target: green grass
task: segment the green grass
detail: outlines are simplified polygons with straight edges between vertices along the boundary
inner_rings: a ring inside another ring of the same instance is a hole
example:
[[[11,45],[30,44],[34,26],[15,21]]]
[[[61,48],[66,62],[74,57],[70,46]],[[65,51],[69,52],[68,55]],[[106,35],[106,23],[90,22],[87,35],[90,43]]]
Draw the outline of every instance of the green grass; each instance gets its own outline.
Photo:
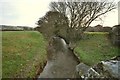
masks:
[[[35,77],[37,69],[39,66],[43,65],[44,61],[46,61],[46,52],[45,47],[47,43],[44,39],[42,35],[38,32],[34,31],[5,31],[7,32],[2,32],[2,68],[2,77],[5,78],[15,77],[17,74],[17,76],[21,76],[20,74],[22,73],[22,77],[31,77],[31,78]],[[118,48],[113,46],[110,42],[108,38],[108,33],[98,32],[88,32],[90,33],[85,32],[84,39],[80,40],[79,45],[75,48],[75,52],[76,50],[78,56],[79,56],[81,61],[91,66],[97,63],[102,60],[106,60],[118,55],[118,51],[120,51]]]
[[[46,49],[45,51],[46,42],[43,37],[39,32],[33,31],[4,31],[6,32],[2,32],[2,77],[5,78],[14,77],[16,75],[20,76],[20,73],[23,73],[23,76],[26,77],[34,77],[36,73],[36,66],[38,66],[42,64],[43,64],[44,61],[46,61]],[[26,69],[27,69],[27,67],[30,72],[23,72],[21,71]],[[31,68],[28,67],[31,66]]]
[[[81,61],[91,66],[103,60],[107,60],[115,56],[120,55],[118,54],[120,50],[120,49],[119,49],[111,44],[109,39],[108,38],[108,33],[104,32],[106,33],[102,32],[85,32],[84,39],[81,40],[78,44],[79,44],[75,49],[75,50],[77,54],[80,58]]]

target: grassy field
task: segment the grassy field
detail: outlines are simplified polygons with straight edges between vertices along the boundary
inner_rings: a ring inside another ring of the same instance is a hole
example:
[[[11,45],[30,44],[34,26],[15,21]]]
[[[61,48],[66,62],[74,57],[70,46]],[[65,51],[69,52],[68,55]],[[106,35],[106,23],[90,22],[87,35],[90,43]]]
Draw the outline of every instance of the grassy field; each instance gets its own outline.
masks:
[[[47,43],[44,39],[42,35],[38,32],[32,31],[7,31],[2,33],[2,69],[2,76],[3,78],[16,77],[31,77],[31,78],[35,77],[36,73],[36,72],[40,66],[44,66],[43,65],[46,60],[46,52],[45,47]],[[93,65],[97,63],[102,60],[106,60],[118,55],[118,51],[120,51],[117,47],[115,47],[111,44],[109,39],[108,38],[108,33],[104,33],[94,32],[92,33],[85,33],[85,37],[77,44],[79,44],[75,49],[75,50],[77,54],[80,58],[81,61],[89,65]]]
[[[97,63],[102,60],[106,60],[118,55],[120,54],[118,54],[120,50],[120,49],[119,49],[116,47],[115,47],[111,44],[109,39],[108,38],[108,33],[98,32],[87,32],[89,33],[85,33],[85,35],[84,39],[79,42],[78,44],[79,44],[75,49],[75,50],[77,54],[80,58],[81,61],[91,66]]]
[[[18,77],[33,77],[31,78],[35,77],[36,73],[36,72],[40,66],[44,65],[43,64],[46,60],[46,52],[45,47],[46,43],[43,37],[39,32],[31,31],[4,31],[6,32],[2,32],[2,76],[3,78]]]

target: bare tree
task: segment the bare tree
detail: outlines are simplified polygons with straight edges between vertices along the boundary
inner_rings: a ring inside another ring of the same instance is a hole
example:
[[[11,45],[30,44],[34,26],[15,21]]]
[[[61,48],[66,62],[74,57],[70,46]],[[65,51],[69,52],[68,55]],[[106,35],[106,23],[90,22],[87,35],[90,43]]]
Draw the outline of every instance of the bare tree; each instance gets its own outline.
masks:
[[[39,22],[38,20],[38,25],[40,26],[39,31],[43,33],[44,33],[45,37],[46,35],[48,39],[52,36],[55,35],[63,37],[69,44],[69,45],[71,48],[75,48],[77,41],[79,41],[82,37],[83,33],[86,29],[87,28],[89,27],[92,22],[101,16],[107,13],[116,8],[116,5],[112,2],[107,2],[106,0],[101,2],[72,2],[71,0],[71,2],[67,0],[64,0],[64,2],[51,2],[50,5],[50,9],[51,11],[47,13],[46,14],[44,17],[40,18]],[[78,1],[82,1],[84,0],[80,0]]]
[[[75,31],[77,30],[81,32],[81,33],[85,31],[94,20],[107,13],[116,8],[116,6],[113,2],[109,2],[106,0],[105,0],[101,2],[97,2],[98,1],[94,2],[84,2],[84,0],[79,0],[79,2],[74,2],[74,0],[73,1],[65,0],[63,1],[65,2],[51,2],[50,5],[50,10],[55,11],[57,11],[66,15],[67,17],[68,15],[69,21],[69,27],[75,30]]]

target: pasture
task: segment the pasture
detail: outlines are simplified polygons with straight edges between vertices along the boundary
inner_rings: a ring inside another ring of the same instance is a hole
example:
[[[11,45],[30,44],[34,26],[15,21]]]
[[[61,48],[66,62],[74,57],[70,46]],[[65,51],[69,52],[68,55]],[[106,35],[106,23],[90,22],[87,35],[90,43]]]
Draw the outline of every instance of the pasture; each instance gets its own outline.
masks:
[[[2,77],[4,78],[21,77],[26,77],[24,78],[30,77],[34,78],[37,73],[38,70],[40,66],[43,66],[43,64],[46,60],[46,52],[45,48],[46,42],[43,37],[39,32],[33,31],[5,31],[3,32],[2,33]]]
[[[40,73],[40,67],[43,67],[45,62],[46,62],[46,46],[47,42],[39,32],[35,31],[5,31],[3,32],[2,33],[2,77],[5,78],[21,77],[26,78],[34,78],[39,71]],[[118,55],[119,55],[118,53],[120,50],[120,49],[119,49],[111,44],[109,39],[108,38],[108,33],[102,32],[86,32],[83,39],[78,42],[78,46],[74,49],[79,58],[80,56],[80,61],[81,61],[91,66],[97,63],[102,60],[106,60]]]
[[[119,48],[112,45],[109,38],[109,34],[108,36],[109,33],[105,32],[85,32],[84,39],[80,40],[78,43],[78,45],[75,49],[76,54],[79,56],[81,61],[91,66],[103,60],[107,60],[115,56],[118,56],[120,51],[120,50]]]

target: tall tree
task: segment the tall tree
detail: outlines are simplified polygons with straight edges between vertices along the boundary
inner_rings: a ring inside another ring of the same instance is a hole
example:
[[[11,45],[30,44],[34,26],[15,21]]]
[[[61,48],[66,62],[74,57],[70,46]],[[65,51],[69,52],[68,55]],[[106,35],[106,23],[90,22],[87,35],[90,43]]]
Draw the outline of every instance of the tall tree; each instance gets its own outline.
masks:
[[[50,5],[50,10],[53,11],[57,11],[66,15],[67,17],[68,15],[69,21],[69,27],[73,27],[71,28],[78,30],[82,32],[84,32],[94,20],[107,13],[116,8],[116,5],[112,2],[110,2],[106,0],[103,1],[103,0],[101,2],[99,1],[98,3],[98,0],[95,1],[97,2],[86,2],[83,0],[78,0],[79,2],[76,1],[75,3],[74,0],[64,0],[64,2],[51,2]]]
[[[50,10],[52,11],[47,12],[45,16],[39,19],[38,23],[39,27],[39,31],[43,33],[44,33],[45,37],[46,35],[48,39],[52,36],[55,35],[63,37],[69,44],[71,48],[74,48],[76,46],[76,42],[80,40],[82,37],[83,33],[89,26],[94,20],[107,13],[116,8],[115,4],[112,2],[107,2],[106,0],[101,2],[82,2],[84,0],[78,0],[81,1],[81,2],[77,2],[71,1],[71,2],[68,0],[64,0],[64,2],[51,2],[50,5]]]

